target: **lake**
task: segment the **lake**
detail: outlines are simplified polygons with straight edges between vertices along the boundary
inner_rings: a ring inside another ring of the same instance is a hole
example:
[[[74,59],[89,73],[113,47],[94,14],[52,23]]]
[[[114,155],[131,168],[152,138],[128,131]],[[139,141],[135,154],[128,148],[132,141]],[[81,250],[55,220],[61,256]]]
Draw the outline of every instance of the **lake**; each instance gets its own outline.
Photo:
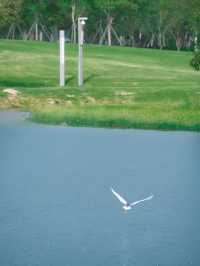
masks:
[[[200,134],[183,132],[168,132],[133,130],[74,128],[63,126],[49,126],[30,123],[26,120],[27,114],[11,111],[0,112],[0,266],[7,266],[120,266],[173,266],[200,265],[200,212],[199,208],[200,172]],[[110,191],[111,186],[132,202],[154,193],[154,198],[138,205],[126,214],[123,212],[121,204]]]

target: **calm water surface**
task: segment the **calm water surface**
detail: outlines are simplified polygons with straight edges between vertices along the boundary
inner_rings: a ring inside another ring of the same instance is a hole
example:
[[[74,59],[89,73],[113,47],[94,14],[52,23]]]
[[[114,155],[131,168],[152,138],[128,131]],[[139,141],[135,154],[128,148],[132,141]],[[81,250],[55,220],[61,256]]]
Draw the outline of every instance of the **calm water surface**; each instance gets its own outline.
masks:
[[[0,266],[7,266],[118,266],[171,266],[200,265],[200,207],[200,134],[179,132],[175,133],[134,130],[115,130],[80,128],[74,128],[37,125],[24,121],[24,114],[13,112],[0,112]],[[111,185],[131,201],[147,196],[151,193],[155,195],[154,199],[139,206],[125,215],[122,210],[120,204],[109,191]]]

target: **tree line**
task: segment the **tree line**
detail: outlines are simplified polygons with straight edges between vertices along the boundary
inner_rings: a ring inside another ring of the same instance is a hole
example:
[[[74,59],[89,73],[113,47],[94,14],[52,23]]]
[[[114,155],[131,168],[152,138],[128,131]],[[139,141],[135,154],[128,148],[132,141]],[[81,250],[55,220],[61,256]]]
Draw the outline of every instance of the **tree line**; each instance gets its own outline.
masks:
[[[197,49],[198,43],[198,37],[200,37],[200,0],[104,0],[0,0],[0,34],[1,38],[30,40],[38,40],[54,41],[58,40],[59,29],[64,29],[66,32],[66,41],[77,43],[77,21],[79,16],[84,16],[89,17],[86,28],[86,42],[98,44],[131,46],[136,47],[144,47],[164,49],[190,50]]]

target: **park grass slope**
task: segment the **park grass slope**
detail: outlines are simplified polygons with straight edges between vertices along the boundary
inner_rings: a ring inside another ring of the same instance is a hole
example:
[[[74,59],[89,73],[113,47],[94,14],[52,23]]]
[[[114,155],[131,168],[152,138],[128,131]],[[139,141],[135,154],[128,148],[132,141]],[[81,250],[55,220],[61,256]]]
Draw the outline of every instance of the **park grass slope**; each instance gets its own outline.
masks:
[[[66,87],[61,89],[58,85],[59,68],[58,55],[58,43],[48,43],[13,41],[0,40],[0,108],[18,108],[32,113],[31,120],[42,123],[61,124],[76,126],[108,127],[119,128],[137,128],[171,130],[187,130],[200,131],[200,74],[190,67],[189,62],[193,55],[189,52],[163,51],[158,50],[133,48],[93,46],[87,45],[84,51],[85,83],[81,90],[77,85],[77,47],[68,44],[66,48],[66,63],[67,67],[66,78]],[[2,91],[6,88],[16,88],[20,93],[17,98],[11,99]]]

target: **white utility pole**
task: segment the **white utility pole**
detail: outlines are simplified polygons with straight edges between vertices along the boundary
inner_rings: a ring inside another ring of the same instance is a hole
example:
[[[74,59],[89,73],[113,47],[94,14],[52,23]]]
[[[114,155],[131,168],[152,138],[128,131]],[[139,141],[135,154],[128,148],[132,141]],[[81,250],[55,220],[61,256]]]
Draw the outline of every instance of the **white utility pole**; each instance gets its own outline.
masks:
[[[78,20],[78,41],[79,51],[78,68],[78,85],[81,86],[83,85],[83,79],[84,81],[83,74],[83,52],[84,36],[84,28],[86,21],[89,18],[83,17],[79,17]]]
[[[60,30],[59,34],[60,44],[60,85],[61,87],[65,86],[65,32],[64,30]]]

